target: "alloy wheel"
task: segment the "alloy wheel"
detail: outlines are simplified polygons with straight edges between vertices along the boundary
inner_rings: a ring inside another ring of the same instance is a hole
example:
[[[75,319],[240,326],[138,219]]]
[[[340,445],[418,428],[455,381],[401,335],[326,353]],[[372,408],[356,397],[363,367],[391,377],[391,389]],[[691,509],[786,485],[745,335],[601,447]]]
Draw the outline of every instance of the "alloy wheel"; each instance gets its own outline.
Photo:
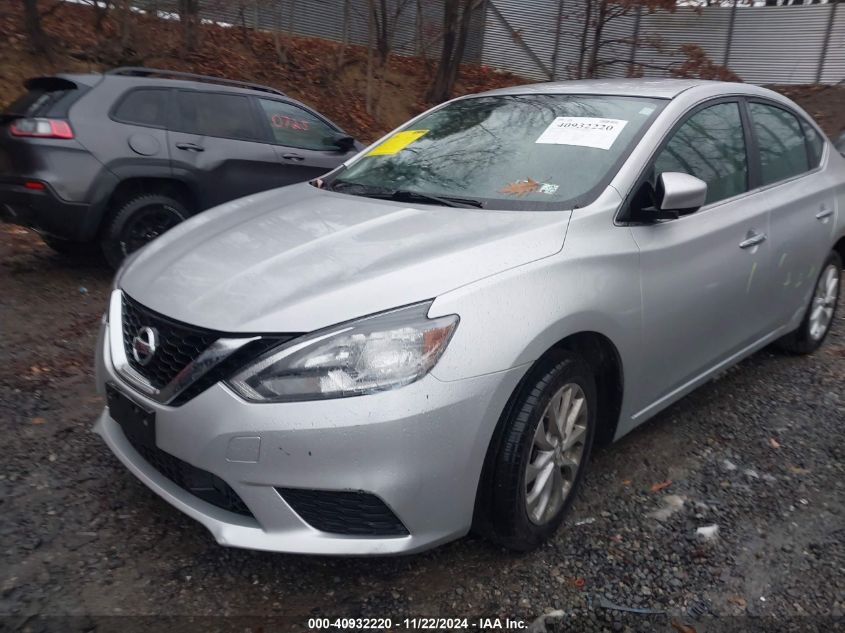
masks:
[[[809,333],[811,338],[816,341],[824,337],[830,325],[834,312],[839,290],[839,273],[835,265],[829,264],[819,278],[812,301],[809,322]]]
[[[532,523],[539,525],[549,522],[558,512],[573,488],[583,456],[587,435],[588,414],[586,397],[582,388],[574,383],[568,383],[559,389],[550,399],[537,425],[525,474],[525,497],[527,514]]]

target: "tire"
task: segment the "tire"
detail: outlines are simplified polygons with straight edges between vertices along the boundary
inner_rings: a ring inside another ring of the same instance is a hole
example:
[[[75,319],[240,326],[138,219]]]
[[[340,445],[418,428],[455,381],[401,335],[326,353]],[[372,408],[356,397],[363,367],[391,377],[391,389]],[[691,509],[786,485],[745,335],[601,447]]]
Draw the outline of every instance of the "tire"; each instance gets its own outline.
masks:
[[[146,194],[131,198],[115,213],[102,234],[101,247],[107,261],[113,268],[117,269],[125,257],[190,216],[188,209],[179,201],[169,196],[160,194]]]
[[[801,324],[797,329],[777,341],[777,347],[791,354],[810,354],[820,347],[826,338],[835,317],[841,286],[842,262],[837,252],[831,252],[823,264],[815,285],[813,293]],[[822,322],[816,320],[820,309],[825,310]],[[827,285],[833,283],[832,295]]]
[[[493,487],[486,519],[487,535],[496,543],[516,551],[530,551],[538,546],[558,528],[575,496],[584,474],[594,439],[596,422],[596,389],[594,377],[587,364],[576,354],[566,351],[556,351],[540,362],[526,379],[512,407],[507,411],[491,467],[491,483]],[[571,404],[581,399],[581,411],[571,434],[558,434],[548,423],[553,399],[565,398],[568,392]],[[570,451],[564,452],[553,446],[561,444],[561,435],[565,438],[580,435],[580,439]],[[540,486],[545,477],[553,488],[562,481],[558,495],[551,490],[546,505],[542,501],[547,488]]]
[[[42,241],[54,251],[59,254],[70,257],[86,257],[98,254],[96,242],[78,242],[54,237],[49,235],[41,234]]]

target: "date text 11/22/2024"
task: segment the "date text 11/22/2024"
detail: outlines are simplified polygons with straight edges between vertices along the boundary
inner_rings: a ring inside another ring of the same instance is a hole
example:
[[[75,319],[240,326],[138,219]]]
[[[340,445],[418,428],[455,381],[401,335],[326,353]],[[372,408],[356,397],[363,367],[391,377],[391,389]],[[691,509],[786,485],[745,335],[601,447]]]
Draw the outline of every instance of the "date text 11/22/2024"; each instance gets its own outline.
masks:
[[[394,621],[390,618],[309,618],[308,623],[308,629],[313,630],[430,630],[438,631],[443,630],[466,630],[485,631],[508,630],[524,630],[529,627],[529,623],[520,619],[489,617],[466,618],[426,617],[413,617]]]

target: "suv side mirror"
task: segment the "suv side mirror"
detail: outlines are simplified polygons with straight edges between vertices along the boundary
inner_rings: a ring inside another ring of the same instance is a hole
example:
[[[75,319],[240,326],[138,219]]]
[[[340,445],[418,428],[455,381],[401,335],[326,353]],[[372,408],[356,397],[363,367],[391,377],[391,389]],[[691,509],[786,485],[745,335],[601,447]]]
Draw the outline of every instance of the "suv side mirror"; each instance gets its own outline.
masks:
[[[663,172],[658,177],[655,190],[656,207],[645,211],[655,219],[676,219],[682,215],[686,215],[697,211],[706,202],[707,183],[698,178],[682,172]]]
[[[337,147],[342,151],[347,152],[355,146],[355,139],[351,136],[341,133],[336,133],[330,137],[331,143]]]

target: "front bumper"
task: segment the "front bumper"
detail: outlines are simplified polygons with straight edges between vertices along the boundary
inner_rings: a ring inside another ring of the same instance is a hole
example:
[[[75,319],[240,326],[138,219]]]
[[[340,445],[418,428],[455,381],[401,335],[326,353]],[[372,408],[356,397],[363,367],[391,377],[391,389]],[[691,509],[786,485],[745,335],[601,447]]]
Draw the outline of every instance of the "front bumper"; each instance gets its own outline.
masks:
[[[201,500],[160,473],[135,450],[106,408],[94,427],[113,452],[142,482],[178,509],[202,523],[220,544],[261,550],[330,555],[372,555],[416,552],[464,535],[470,528],[482,464],[492,433],[507,400],[525,369],[520,368],[454,382],[442,382],[430,375],[415,383],[392,391],[358,397],[318,401],[271,404],[246,403],[220,382],[177,408],[159,404],[134,391],[118,377],[110,361],[106,323],[98,347],[98,384],[102,389],[107,382],[116,384],[137,402],[156,412],[156,444],[163,451],[222,479],[241,498],[253,517],[232,513]],[[316,530],[291,508],[276,488],[367,492],[380,498],[408,529],[408,536],[351,536]],[[255,448],[251,454],[243,454],[244,445]]]

